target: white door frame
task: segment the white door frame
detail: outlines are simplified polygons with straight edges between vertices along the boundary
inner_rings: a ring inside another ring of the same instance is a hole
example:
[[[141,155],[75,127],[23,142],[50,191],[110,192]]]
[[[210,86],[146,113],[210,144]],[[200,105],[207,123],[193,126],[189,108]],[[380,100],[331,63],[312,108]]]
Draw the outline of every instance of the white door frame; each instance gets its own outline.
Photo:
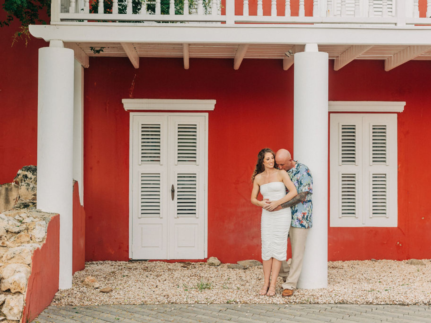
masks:
[[[129,122],[129,259],[132,259],[133,241],[133,196],[132,192],[133,188],[132,185],[133,149],[132,145],[133,133],[133,118],[136,116],[199,116],[205,118],[204,153],[204,171],[205,187],[208,188],[208,135],[209,131],[208,124],[208,113],[163,113],[135,112],[131,112]],[[204,257],[208,258],[208,189],[206,189],[204,193],[204,201],[205,199],[204,208]]]

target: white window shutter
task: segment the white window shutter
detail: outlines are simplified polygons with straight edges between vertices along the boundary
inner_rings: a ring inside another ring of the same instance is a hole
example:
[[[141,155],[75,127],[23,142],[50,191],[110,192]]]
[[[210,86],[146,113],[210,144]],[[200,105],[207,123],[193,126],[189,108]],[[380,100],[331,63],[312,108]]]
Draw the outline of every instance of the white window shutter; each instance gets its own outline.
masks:
[[[393,114],[332,114],[330,129],[330,173],[331,200],[330,221],[331,227],[358,227],[362,226],[391,227],[397,226],[397,116]]]
[[[143,164],[156,163],[161,164],[161,151],[162,149],[161,144],[162,128],[162,124],[154,123],[140,123],[140,165]]]
[[[352,118],[348,115],[336,114],[331,114],[330,137],[330,156],[331,160],[330,169],[331,182],[330,201],[330,206],[331,226],[358,226],[362,225],[361,209],[362,203],[362,180],[361,176],[362,162],[362,121],[358,118]]]
[[[368,144],[364,148],[364,185],[367,191],[365,192],[367,197],[364,206],[364,215],[366,226],[374,226],[397,227],[397,117],[395,114],[379,115],[375,115],[368,115],[363,117],[364,139]]]

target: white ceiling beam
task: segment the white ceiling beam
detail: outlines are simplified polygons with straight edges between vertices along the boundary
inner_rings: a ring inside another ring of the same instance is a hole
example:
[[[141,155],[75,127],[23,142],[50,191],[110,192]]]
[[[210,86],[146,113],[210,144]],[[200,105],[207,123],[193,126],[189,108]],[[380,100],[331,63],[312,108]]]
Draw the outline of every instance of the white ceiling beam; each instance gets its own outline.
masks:
[[[431,46],[409,46],[398,52],[385,60],[385,71],[389,71],[417,57],[426,52],[431,50]]]
[[[189,60],[190,59],[189,54],[189,44],[183,44],[183,57],[184,65],[184,69],[188,70],[189,68],[190,63]]]
[[[239,45],[234,59],[234,69],[237,70],[238,70],[244,58],[246,53],[249,46],[250,45],[247,44],[243,45]]]
[[[358,57],[374,46],[364,45],[354,45],[356,46],[351,46],[335,59],[334,68],[335,72],[339,70]]]
[[[88,68],[89,66],[89,56],[85,53],[83,49],[76,44],[78,43],[64,43],[64,46],[67,48],[74,50],[74,56],[77,61],[85,68]]]
[[[133,44],[134,43],[123,43],[122,41],[121,45],[126,53],[128,57],[135,69],[138,69],[139,67],[139,57],[137,53]]]
[[[294,45],[289,51],[285,53],[285,57],[283,59],[283,70],[287,71],[294,63],[294,54],[300,52],[304,51],[304,45]]]

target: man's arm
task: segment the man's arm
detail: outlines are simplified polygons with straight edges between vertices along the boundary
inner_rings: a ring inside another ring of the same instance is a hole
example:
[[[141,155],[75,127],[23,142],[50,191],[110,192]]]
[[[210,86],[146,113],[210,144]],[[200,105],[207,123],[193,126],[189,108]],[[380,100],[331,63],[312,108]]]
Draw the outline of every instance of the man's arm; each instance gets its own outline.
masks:
[[[289,201],[282,204],[279,206],[283,209],[284,208],[291,207],[295,205],[304,201],[305,201],[306,198],[309,192],[307,191],[300,193],[290,200]]]

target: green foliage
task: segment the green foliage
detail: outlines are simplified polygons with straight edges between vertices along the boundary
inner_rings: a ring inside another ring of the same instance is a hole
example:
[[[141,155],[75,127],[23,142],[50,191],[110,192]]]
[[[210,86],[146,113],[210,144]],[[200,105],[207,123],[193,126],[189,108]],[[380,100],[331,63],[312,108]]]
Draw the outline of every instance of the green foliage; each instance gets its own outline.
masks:
[[[204,282],[202,279],[197,285],[197,289],[200,291],[202,291],[206,289],[210,289],[212,288],[212,284],[208,282]]]
[[[19,30],[14,34],[12,45],[20,39],[24,39],[26,45],[31,38],[27,27],[31,24],[45,24],[49,23],[42,18],[46,13],[49,18],[50,16],[51,0],[5,0],[3,4],[2,8],[7,14],[6,19],[0,21],[0,27],[9,26],[14,19],[18,19],[21,23]],[[132,0],[132,7],[133,14],[137,14],[141,11],[142,5],[148,0]],[[175,15],[184,15],[184,0],[174,0],[175,6]],[[168,15],[169,13],[170,0],[161,0],[161,15]],[[118,0],[118,12],[121,14],[125,14],[127,10],[127,0]],[[104,13],[112,13],[113,0],[104,0]],[[203,0],[204,13],[210,12],[211,2],[216,0]],[[90,11],[92,13],[98,13],[98,5],[100,0],[97,0],[93,2],[92,1]],[[147,9],[147,13],[155,13],[155,1],[148,2]],[[189,14],[193,8],[197,7],[197,0],[189,0]],[[130,21],[133,22],[140,22],[138,21]]]
[[[132,0],[132,8],[133,14],[137,14],[141,11],[143,3],[147,5],[147,12],[151,14],[155,14],[155,1],[137,0]],[[184,15],[184,0],[174,0],[175,8],[175,15]],[[161,15],[169,15],[170,0],[161,0]],[[125,14],[127,11],[127,0],[118,0],[118,14]],[[112,13],[113,0],[104,0],[104,13]],[[93,13],[98,13],[99,0],[95,0],[91,5],[90,12]],[[211,6],[211,0],[203,0],[204,13],[209,13]],[[189,14],[192,14],[191,9],[197,6],[197,0],[189,0]]]
[[[0,27],[8,26],[14,19],[18,19],[23,27],[26,27],[31,24],[46,24],[47,22],[41,18],[42,15],[45,11],[50,17],[50,8],[51,0],[6,0],[3,4],[2,8],[7,14],[6,20],[0,21]]]

